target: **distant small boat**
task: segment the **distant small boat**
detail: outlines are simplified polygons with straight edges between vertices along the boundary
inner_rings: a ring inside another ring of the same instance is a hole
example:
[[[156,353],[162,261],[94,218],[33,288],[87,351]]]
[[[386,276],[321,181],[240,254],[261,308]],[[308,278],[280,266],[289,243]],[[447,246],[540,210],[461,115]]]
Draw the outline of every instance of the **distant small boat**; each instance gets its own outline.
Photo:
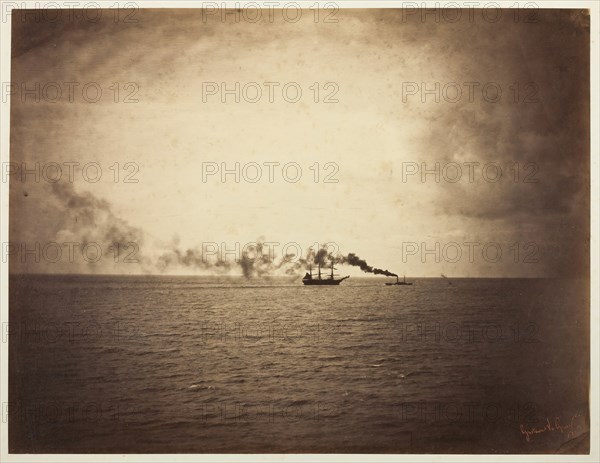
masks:
[[[411,282],[406,282],[406,279],[404,274],[403,281],[399,281],[399,277],[397,275],[397,281],[392,283],[386,283],[384,284],[388,286],[401,285],[413,285],[413,283]]]

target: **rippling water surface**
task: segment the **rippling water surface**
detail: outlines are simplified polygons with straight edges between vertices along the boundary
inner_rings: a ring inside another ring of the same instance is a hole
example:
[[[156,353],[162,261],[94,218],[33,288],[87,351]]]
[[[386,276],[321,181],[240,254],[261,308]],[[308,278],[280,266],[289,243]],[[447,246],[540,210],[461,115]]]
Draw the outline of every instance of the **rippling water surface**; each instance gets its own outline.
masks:
[[[10,278],[9,444],[12,452],[192,452],[197,453],[292,452],[413,453],[430,452],[507,453],[553,452],[587,431],[588,326],[587,286],[577,281],[500,279],[418,279],[413,286],[385,287],[381,279],[353,278],[336,287],[305,287],[286,278],[255,282],[231,277],[16,276]],[[565,425],[529,436],[522,431],[557,423]]]

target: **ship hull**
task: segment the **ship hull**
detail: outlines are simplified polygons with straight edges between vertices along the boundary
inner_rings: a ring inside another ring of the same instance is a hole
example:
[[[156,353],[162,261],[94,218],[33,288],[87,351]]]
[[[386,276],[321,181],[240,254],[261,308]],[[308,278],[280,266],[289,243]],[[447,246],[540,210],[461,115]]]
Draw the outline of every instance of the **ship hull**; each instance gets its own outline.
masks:
[[[317,286],[322,285],[338,285],[344,280],[342,279],[338,280],[324,279],[321,280],[315,279],[311,280],[303,280],[303,284],[306,285],[310,285],[308,286],[315,285]]]

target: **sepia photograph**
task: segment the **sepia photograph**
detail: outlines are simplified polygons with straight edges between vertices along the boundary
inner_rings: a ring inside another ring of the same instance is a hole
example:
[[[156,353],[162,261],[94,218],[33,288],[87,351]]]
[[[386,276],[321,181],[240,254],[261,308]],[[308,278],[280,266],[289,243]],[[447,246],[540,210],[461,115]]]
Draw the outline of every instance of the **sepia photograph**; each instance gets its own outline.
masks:
[[[598,4],[592,1],[402,2],[248,2],[210,1],[89,2],[1,1],[0,22],[2,118],[0,125],[1,177],[1,461],[358,461],[531,461],[598,462],[598,42]]]

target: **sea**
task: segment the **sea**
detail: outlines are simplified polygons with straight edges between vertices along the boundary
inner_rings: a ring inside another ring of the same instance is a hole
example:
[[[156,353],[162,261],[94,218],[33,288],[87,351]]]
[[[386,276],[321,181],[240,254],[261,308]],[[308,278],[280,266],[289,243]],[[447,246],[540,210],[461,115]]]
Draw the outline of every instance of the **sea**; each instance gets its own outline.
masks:
[[[9,325],[2,328],[3,342],[9,342],[9,404],[3,404],[3,422],[9,424],[9,451],[16,453],[478,453],[586,453],[589,449],[589,282],[580,280],[409,278],[413,286],[384,286],[385,278],[350,278],[338,286],[304,287],[298,279],[278,278],[247,280],[241,277],[195,276],[11,275],[9,279]]]

